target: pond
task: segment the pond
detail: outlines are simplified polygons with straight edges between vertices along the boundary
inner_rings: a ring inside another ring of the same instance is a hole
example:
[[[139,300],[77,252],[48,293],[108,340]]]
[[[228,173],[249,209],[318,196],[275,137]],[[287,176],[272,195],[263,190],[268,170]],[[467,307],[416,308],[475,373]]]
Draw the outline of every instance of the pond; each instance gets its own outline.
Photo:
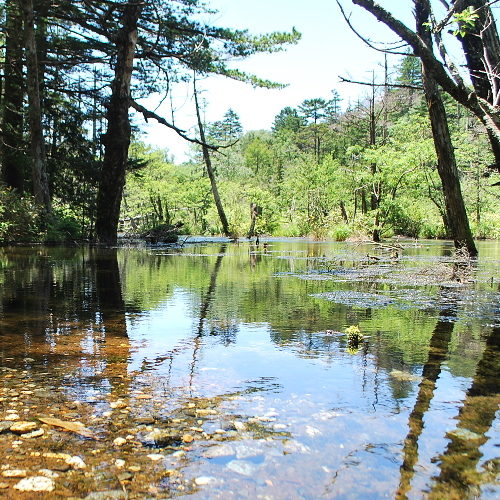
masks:
[[[0,457],[0,499],[154,499],[158,498],[299,500],[304,499],[430,499],[495,498],[500,497],[500,309],[499,242],[479,242],[479,260],[455,253],[450,242],[402,241],[384,245],[270,239],[232,243],[223,240],[197,241],[193,237],[179,247],[129,247],[109,250],[40,247],[0,249]]]

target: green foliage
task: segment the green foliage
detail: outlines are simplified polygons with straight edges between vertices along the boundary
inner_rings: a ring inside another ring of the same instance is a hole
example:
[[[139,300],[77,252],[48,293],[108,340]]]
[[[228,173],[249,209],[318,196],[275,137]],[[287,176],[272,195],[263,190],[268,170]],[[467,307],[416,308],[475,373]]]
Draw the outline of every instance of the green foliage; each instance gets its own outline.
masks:
[[[15,191],[0,186],[0,242],[38,241],[40,237],[40,214],[32,198],[19,196]]]
[[[453,14],[453,21],[459,26],[453,30],[453,35],[456,36],[465,37],[475,26],[477,19],[479,19],[479,15],[477,15],[473,6],[470,6],[461,12]]]

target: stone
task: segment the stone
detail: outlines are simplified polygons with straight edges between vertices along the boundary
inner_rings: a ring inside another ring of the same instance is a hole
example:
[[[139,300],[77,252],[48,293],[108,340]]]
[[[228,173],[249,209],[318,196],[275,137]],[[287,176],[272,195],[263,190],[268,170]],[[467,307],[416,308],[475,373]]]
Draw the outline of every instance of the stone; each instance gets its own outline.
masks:
[[[14,488],[20,491],[45,491],[50,492],[54,490],[55,486],[54,481],[50,478],[43,476],[33,476],[28,478],[24,478],[15,485]]]
[[[27,475],[27,471],[22,469],[7,469],[2,472],[2,476],[7,477],[26,477]]]
[[[10,428],[11,432],[17,433],[18,434],[22,434],[29,433],[37,429],[38,425],[34,422],[24,421],[19,421],[13,424],[12,424]]]
[[[114,439],[113,444],[116,446],[121,446],[127,443],[127,440],[125,438],[121,437],[118,437]]]
[[[216,482],[216,478],[212,476],[202,476],[195,478],[194,483],[199,486],[210,484]]]
[[[128,500],[128,495],[125,491],[119,490],[110,490],[106,491],[91,492],[83,499],[85,500]]]
[[[243,460],[232,460],[226,464],[226,467],[235,472],[239,474],[247,476],[251,476],[255,474],[258,470],[259,466],[251,462]]]
[[[65,462],[73,468],[76,469],[82,469],[86,468],[86,465],[84,461],[78,456],[73,456],[69,458],[66,458]]]

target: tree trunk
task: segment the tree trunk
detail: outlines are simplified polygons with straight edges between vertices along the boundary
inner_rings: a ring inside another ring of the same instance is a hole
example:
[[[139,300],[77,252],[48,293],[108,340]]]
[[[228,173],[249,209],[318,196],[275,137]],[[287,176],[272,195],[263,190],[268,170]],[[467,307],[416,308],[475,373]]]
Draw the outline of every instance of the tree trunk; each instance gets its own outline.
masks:
[[[23,167],[25,155],[23,148],[23,69],[22,50],[23,46],[22,35],[22,16],[15,1],[9,0],[5,6],[6,14],[4,76],[3,112],[2,143],[2,178],[7,186],[17,190],[21,195],[24,190],[24,184]]]
[[[447,121],[446,112],[437,83],[428,70],[425,63],[422,63],[422,75],[424,90],[429,112],[435,148],[438,160],[437,168],[441,179],[447,215],[451,233],[456,248],[466,247],[471,256],[478,255],[470,228],[468,217],[462,195],[458,171],[453,147]],[[432,45],[431,33],[427,27],[430,15],[430,6],[428,0],[414,0],[417,31],[421,38],[431,49]]]
[[[228,237],[232,234],[230,234],[229,226],[222,204],[218,190],[214,172],[212,167],[210,155],[208,147],[206,145],[204,130],[199,109],[196,87],[196,76],[194,79],[194,93],[197,118],[204,159],[206,166],[208,175],[211,183],[212,191],[220,220],[223,228],[224,235]]]
[[[45,142],[42,125],[42,119],[41,104],[39,86],[38,62],[35,35],[33,0],[22,0],[22,6],[24,18],[25,42],[27,70],[27,83],[29,103],[30,139],[32,169],[33,185],[34,195],[37,203],[43,207],[47,216],[52,214],[51,200],[46,169]]]
[[[104,139],[105,150],[97,199],[96,233],[95,238],[98,243],[106,245],[115,245],[117,241],[117,234],[122,196],[125,183],[125,177],[131,134],[131,127],[129,118],[130,96],[130,89],[134,58],[138,34],[137,24],[142,8],[141,0],[131,0],[125,5],[122,20],[122,26],[115,42],[117,49],[115,76],[111,87],[112,93],[107,108],[107,116],[108,127]]]
[[[500,41],[495,21],[488,0],[457,0],[455,4],[455,11],[460,12],[470,6],[474,8],[476,13],[479,17],[473,27],[468,27],[466,35],[460,38],[462,45],[470,77],[477,95],[486,100],[493,105],[499,105],[500,79]],[[496,167],[500,172],[500,138],[488,131],[488,135],[495,158]]]

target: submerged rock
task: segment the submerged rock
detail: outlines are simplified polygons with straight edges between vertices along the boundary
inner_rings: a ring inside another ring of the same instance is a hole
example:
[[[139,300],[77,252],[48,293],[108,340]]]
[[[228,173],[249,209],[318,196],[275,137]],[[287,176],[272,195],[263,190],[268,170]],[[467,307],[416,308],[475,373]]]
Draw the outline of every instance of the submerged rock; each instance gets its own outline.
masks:
[[[251,476],[259,470],[260,466],[248,461],[244,460],[232,460],[226,464],[226,467],[235,472],[239,474],[247,476]]]

